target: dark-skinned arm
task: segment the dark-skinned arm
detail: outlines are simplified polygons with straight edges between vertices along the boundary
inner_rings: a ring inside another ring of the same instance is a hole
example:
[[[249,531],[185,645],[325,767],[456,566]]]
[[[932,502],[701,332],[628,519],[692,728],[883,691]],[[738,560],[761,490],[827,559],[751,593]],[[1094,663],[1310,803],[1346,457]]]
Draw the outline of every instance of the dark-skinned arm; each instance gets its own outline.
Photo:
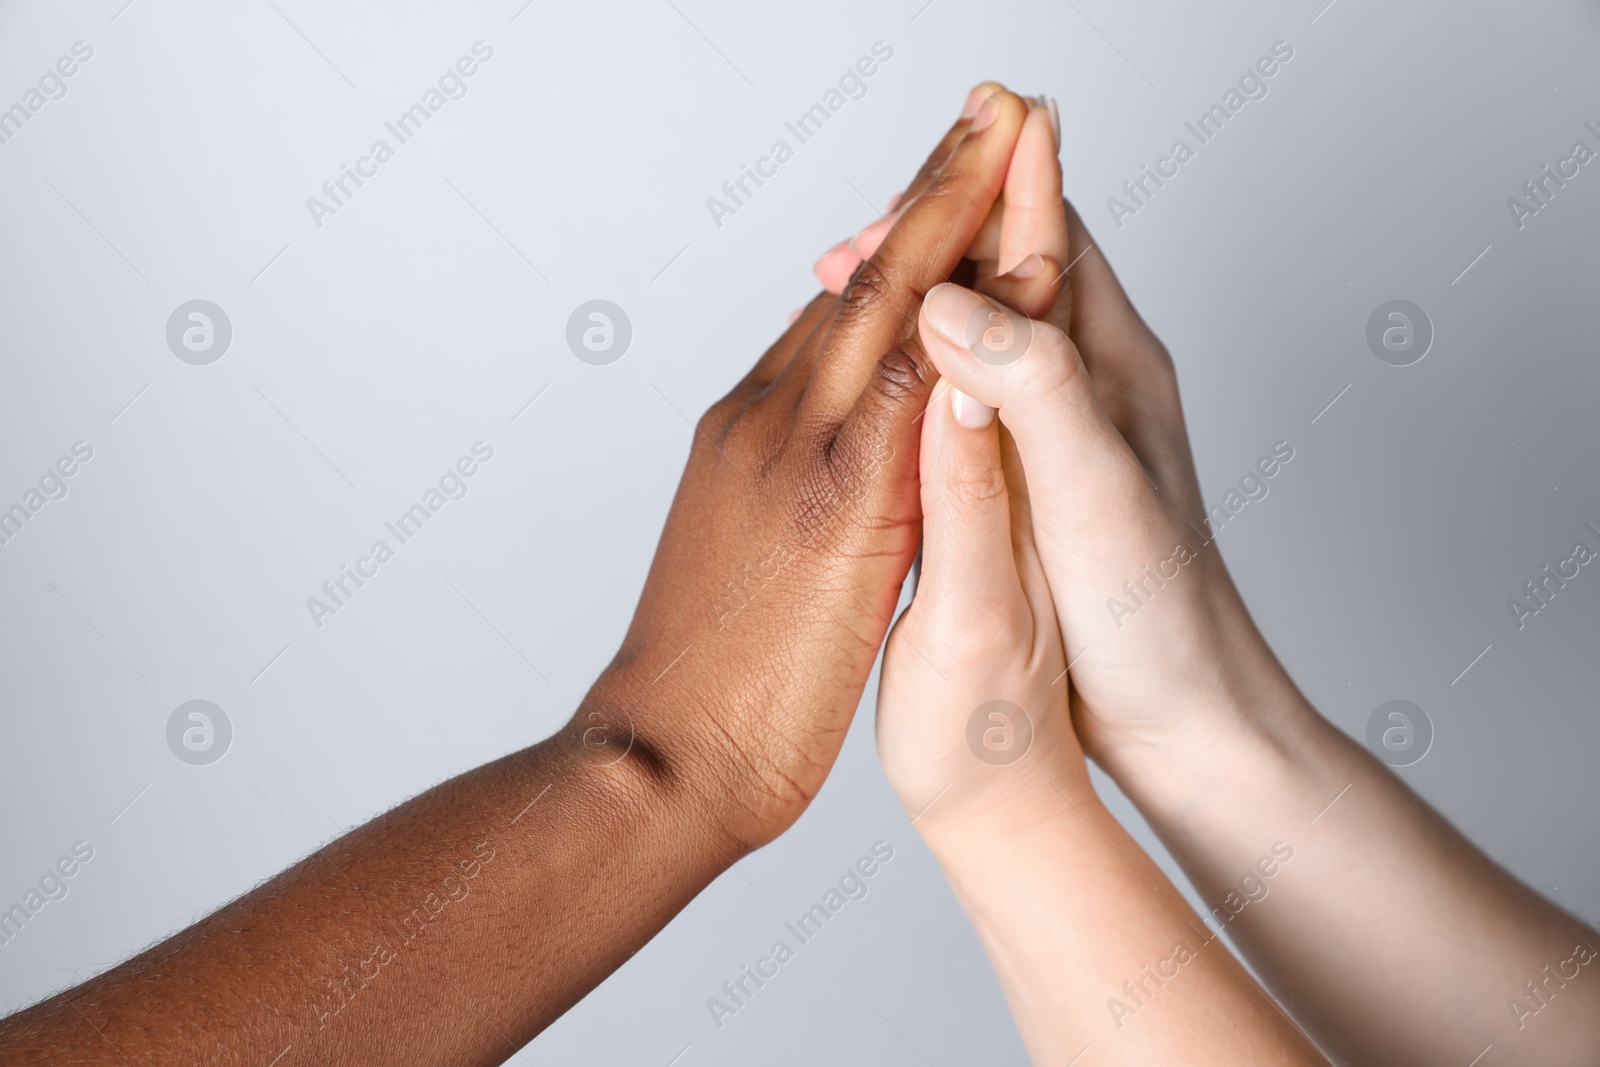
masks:
[[[920,537],[916,423],[935,378],[915,335],[922,296],[956,270],[999,192],[1027,110],[1021,99],[1003,91],[946,136],[888,237],[838,297],[819,296],[750,373],[702,418],[639,605],[620,652],[560,734],[437,786],[339,839],[186,930],[89,981],[0,1021],[0,1060],[14,1064],[206,1062],[243,1065],[408,1062],[446,1066],[500,1064],[623,963],[734,860],[774,839],[801,814],[834,764]]]

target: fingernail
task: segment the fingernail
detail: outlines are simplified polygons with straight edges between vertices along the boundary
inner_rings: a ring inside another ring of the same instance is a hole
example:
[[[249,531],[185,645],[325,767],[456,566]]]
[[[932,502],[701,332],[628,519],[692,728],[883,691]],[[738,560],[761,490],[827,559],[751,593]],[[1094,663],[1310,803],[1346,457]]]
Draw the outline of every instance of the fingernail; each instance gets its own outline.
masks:
[[[995,409],[979,402],[958,389],[951,388],[951,404],[953,416],[958,424],[969,429],[980,430],[987,428],[992,422],[996,413]]]
[[[1054,97],[1046,97],[1055,143],[1058,153],[1061,148],[1061,126],[1058,106]]]
[[[791,326],[799,319],[803,312],[804,308],[795,308],[790,314],[788,318],[788,322]]]
[[[1039,275],[1043,269],[1044,263],[1043,258],[1038,252],[1030,255],[1014,267],[1009,273],[1011,277],[1021,279],[1028,279]]]
[[[961,363],[969,355],[991,366],[1004,366],[1014,363],[1025,355],[1032,343],[1033,321],[988,298],[953,283],[944,283],[930,290],[924,301],[921,317],[927,327],[921,332],[926,348],[937,365],[946,355]]]
[[[995,83],[985,82],[975,87],[969,94],[962,111],[960,117],[966,119],[974,117],[978,112],[985,100],[1000,89]]]
[[[991,125],[995,122],[999,114],[999,107],[994,98],[991,97],[985,100],[977,112],[969,129],[969,133],[977,133]]]
[[[974,305],[975,294],[953,283],[941,283],[929,291],[924,300],[923,310],[929,324],[946,342],[964,349],[968,347],[965,335],[967,322]]]

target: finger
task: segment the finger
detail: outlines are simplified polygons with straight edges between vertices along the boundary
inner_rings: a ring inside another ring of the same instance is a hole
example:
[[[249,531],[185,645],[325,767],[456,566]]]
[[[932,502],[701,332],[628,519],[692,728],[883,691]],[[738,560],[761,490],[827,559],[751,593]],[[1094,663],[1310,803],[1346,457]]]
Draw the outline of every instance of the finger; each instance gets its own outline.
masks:
[[[1009,169],[1003,193],[966,254],[975,263],[977,280],[981,283],[1010,270],[1023,258],[1037,252],[1065,262],[1069,238],[1061,192],[1062,178],[1059,159],[1059,134],[1053,101],[1040,97],[1032,104]],[[1043,312],[1029,314],[1038,318]]]
[[[861,260],[869,258],[877,251],[894,223],[901,217],[903,211],[895,211],[866,227],[847,243]]]
[[[827,250],[814,266],[814,271],[825,290],[836,295],[840,294],[862,262],[875,253],[901,212],[893,212],[864,228],[853,237]]]
[[[943,170],[968,131],[983,103],[993,95],[1004,91],[1004,87],[997,82],[982,82],[969,92],[957,121],[946,133],[896,202],[889,207],[890,211],[917,198],[928,188]]]
[[[755,364],[745,378],[745,384],[762,387],[777,378],[790,363],[819,325],[825,323],[838,302],[833,296],[825,292],[819,294],[791,320],[789,327]]]
[[[997,83],[985,81],[970,91],[958,118],[924,162],[908,187],[891,198],[885,210],[891,219],[899,217],[896,208],[920,195],[943,169],[957,146],[964,137],[984,100],[1004,88]],[[875,251],[889,227],[884,224],[876,234],[872,232],[884,222],[881,218],[854,236],[828,249],[813,267],[825,289],[837,296],[861,262]],[[870,248],[862,251],[860,244],[864,234],[869,236]]]
[[[837,424],[851,409],[872,376],[879,356],[914,335],[917,312],[924,294],[954,271],[1003,183],[1005,170],[1027,114],[1020,98],[1003,91],[986,100],[968,132],[932,185],[907,208],[873,257],[864,262],[842,294],[839,309],[803,402],[807,414]]]
[[[925,299],[919,325],[921,342],[929,359],[957,390],[995,410],[1014,437],[1026,470],[1052,481],[1072,471],[1073,478],[1101,479],[1103,485],[1144,484],[1143,468],[1102,409],[1081,358],[1066,334],[1048,323],[1032,321],[956,285],[942,285]]]
[[[863,260],[854,248],[850,240],[839,243],[825,251],[812,268],[825,292],[836,296],[840,294]]]
[[[1024,604],[1013,548],[1012,516],[1006,475],[1002,463],[999,433],[995,424],[977,430],[959,424],[952,408],[953,391],[942,381],[930,396],[922,426],[920,464],[923,523],[922,571],[917,592],[918,601],[946,611],[969,612],[972,620],[987,615],[986,604],[1017,608]]]
[[[1070,203],[1065,203],[1070,241],[1068,264],[1070,288],[1073,294],[1070,330],[1091,370],[1129,350],[1128,338],[1136,339],[1140,348],[1164,353],[1159,341],[1142,320],[1105,257],[1094,243],[1081,218]]]
[[[1006,175],[1005,189],[966,252],[966,257],[989,267],[986,277],[1002,273],[1030,251],[1047,251],[1027,247],[1032,224],[1025,230],[1016,228],[1016,218],[1011,223],[1010,234],[1016,244],[1010,254],[1002,251],[1002,237],[1013,201],[1018,203],[1027,219],[1042,213],[1042,222],[1059,222],[1064,233],[1064,206],[1061,201],[1061,126],[1053,99],[1041,96],[1030,100],[1027,122]],[[1047,250],[1059,258],[1066,248]]]
[[[1062,274],[1055,259],[1033,254],[1021,261],[1012,272],[976,287],[977,292],[995,302],[1029,317],[1041,315],[1054,305],[1062,284]],[[1017,343],[1018,335],[1006,332],[1007,320],[1002,317],[992,317],[981,326],[986,346],[986,354],[993,358],[1002,357],[1001,347]],[[993,409],[971,398],[957,389],[957,412],[976,424],[992,416]]]
[[[1023,592],[1032,608],[1034,619],[1050,619],[1054,617],[1053,598],[1035,540],[1031,495],[1022,461],[1013,435],[1002,423],[999,432],[1001,458],[1011,510],[1011,535],[1016,569]]]
[[[1054,257],[1034,253],[1021,260],[1011,272],[976,287],[977,292],[1030,318],[1041,316],[1053,305],[1062,283],[1060,264]]]
[[[977,265],[979,278],[985,280],[998,274],[998,261],[1001,230],[1005,213],[1005,202],[1003,191],[978,231],[967,251],[967,258]]]
[[[1037,104],[1030,109],[1009,167],[1003,194],[1005,209],[999,236],[998,269],[1003,273],[1010,271],[1027,256],[1037,253],[1064,263],[1068,254],[1069,236],[1062,191],[1062,176],[1055,130],[1049,105]]]

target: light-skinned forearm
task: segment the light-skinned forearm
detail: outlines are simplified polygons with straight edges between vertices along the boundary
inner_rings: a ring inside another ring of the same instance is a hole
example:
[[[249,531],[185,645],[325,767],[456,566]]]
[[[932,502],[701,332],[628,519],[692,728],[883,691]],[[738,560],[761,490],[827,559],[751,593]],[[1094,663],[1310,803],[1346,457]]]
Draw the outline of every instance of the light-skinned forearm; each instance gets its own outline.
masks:
[[[1070,801],[1065,793],[1042,807],[1038,819],[1022,825],[923,827],[922,832],[985,945],[1034,1064],[1060,1066],[1083,1054],[1084,1064],[1322,1064],[1326,1062],[1203,923],[1152,861],[1085,787]]]
[[[1600,937],[1491,862],[1371,755],[1316,713],[1285,678],[1271,677],[1250,698],[1203,720],[1222,724],[1187,744],[1120,754],[1107,767],[1163,837],[1213,908],[1207,926],[1229,932],[1271,988],[1327,1050],[1365,1065],[1464,1065],[1492,1045],[1498,1063],[1593,1064],[1600,1049]]]

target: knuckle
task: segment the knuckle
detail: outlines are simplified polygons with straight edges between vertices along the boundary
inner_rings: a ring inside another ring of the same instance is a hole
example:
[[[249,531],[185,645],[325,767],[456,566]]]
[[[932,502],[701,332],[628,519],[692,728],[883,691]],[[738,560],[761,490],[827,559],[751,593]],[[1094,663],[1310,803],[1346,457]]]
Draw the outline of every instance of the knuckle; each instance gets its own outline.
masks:
[[[700,417],[695,424],[696,438],[719,443],[735,421],[747,398],[741,395],[739,390],[735,389],[714,402]]]
[[[965,513],[990,509],[1007,499],[1007,488],[1003,470],[996,464],[965,463],[947,472],[938,483],[937,496],[943,506]]]
[[[976,671],[989,674],[1009,664],[1031,645],[1034,627],[1026,608],[1014,599],[997,594],[941,595],[931,588],[925,600],[920,589],[914,607],[920,602],[924,614],[919,617],[930,648],[938,650],[940,661],[959,672]]]
[[[833,426],[809,434],[796,456],[802,461],[792,469],[788,483],[790,522],[798,544],[809,547],[833,545],[861,531],[880,532],[901,522],[897,515],[883,513],[885,503],[903,483],[892,465],[898,453],[894,439],[871,426],[849,429]]]
[[[868,387],[890,402],[899,402],[922,395],[929,387],[930,371],[926,356],[917,348],[908,344],[899,344],[879,359]]]
[[[1021,602],[1013,598],[989,596],[970,605],[967,640],[971,641],[975,657],[986,663],[1003,662],[1031,642],[1033,630],[1030,617]]]
[[[842,320],[855,320],[868,315],[891,301],[897,288],[898,272],[886,264],[877,256],[864,261],[847,284],[839,299],[839,313]]]
[[[907,204],[914,197],[919,197],[936,179],[943,171],[951,155],[951,150],[942,144],[926,159],[919,169],[910,187],[911,193],[906,199]]]
[[[947,167],[931,178],[919,201],[929,205],[942,205],[936,210],[947,211],[958,205],[963,205],[976,200],[976,196],[964,173],[956,167]]]
[[[1164,345],[1158,341],[1152,346],[1150,379],[1157,395],[1163,400],[1172,403],[1177,403],[1179,390],[1175,364],[1170,354]]]
[[[1048,398],[1050,394],[1058,392],[1067,397],[1087,386],[1086,370],[1075,346],[1062,330],[1049,323],[1035,322],[1027,356],[1031,372],[1024,383],[1022,391],[1025,396]]]

